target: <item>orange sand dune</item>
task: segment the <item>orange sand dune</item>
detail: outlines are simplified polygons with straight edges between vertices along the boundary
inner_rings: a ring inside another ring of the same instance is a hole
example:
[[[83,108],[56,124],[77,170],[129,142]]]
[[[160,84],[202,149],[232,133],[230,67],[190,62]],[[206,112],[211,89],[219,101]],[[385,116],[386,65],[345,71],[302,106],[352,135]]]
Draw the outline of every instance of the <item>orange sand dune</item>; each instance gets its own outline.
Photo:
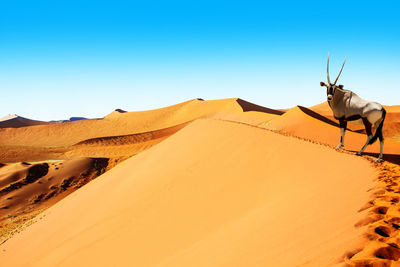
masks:
[[[55,147],[51,148],[47,147],[18,146],[0,146],[0,162],[5,163],[13,163],[25,161],[29,161],[33,162],[40,161],[49,160],[66,159],[65,154],[69,150],[64,147]]]
[[[128,135],[101,137],[84,140],[71,146],[57,147],[50,147],[16,146],[0,146],[0,162],[9,163],[25,161],[35,161],[69,159],[77,157],[104,157],[109,158],[130,157],[158,143],[186,126],[189,123],[184,123],[182,124],[163,129],[147,132]]]
[[[310,113],[309,109],[299,106],[289,110],[283,115],[272,120],[264,126],[266,128],[286,132],[293,135],[331,145],[332,146],[337,146],[340,141],[340,131],[338,127],[331,123],[325,123],[318,118],[309,115],[305,113]],[[359,151],[366,141],[366,135],[358,133],[347,131],[345,138],[345,148],[349,150]],[[400,143],[389,140],[385,140],[384,153],[394,155],[399,153],[400,149]],[[372,146],[368,146],[365,152],[379,153],[379,141],[375,142]],[[400,158],[396,156],[395,161],[399,162]],[[386,155],[386,159],[390,159],[391,155]]]
[[[141,133],[131,134],[133,135],[112,136],[95,138],[84,140],[74,145],[76,146],[96,146],[117,145],[121,145],[139,143],[156,139],[167,137],[185,127],[189,123],[184,123],[182,124],[158,130]]]
[[[159,144],[129,159],[56,204],[45,212],[37,222],[2,245],[0,251],[0,261],[8,266],[299,266],[325,266],[342,261],[345,254],[363,244],[361,237],[362,228],[355,229],[354,225],[364,214],[356,212],[369,198],[368,189],[372,187],[376,172],[366,160],[350,155],[337,152],[329,148],[242,124],[206,119],[197,120]],[[325,125],[318,120],[314,125]],[[298,111],[292,110],[299,119]]]
[[[332,115],[332,111],[327,101],[325,101],[321,103],[310,107],[308,108],[322,115],[323,116],[328,116]]]
[[[228,99],[205,101],[195,99],[172,106],[148,111],[132,112],[124,112],[115,111],[101,119],[94,119],[77,121],[58,124],[44,125],[26,127],[15,129],[0,129],[0,145],[15,146],[42,146],[46,147],[63,146],[69,146],[87,139],[103,137],[125,135],[153,131],[174,126],[191,121],[198,118],[210,117],[221,118],[254,124],[258,124],[269,120],[274,117],[279,116],[282,112],[261,107],[236,98]]]
[[[282,112],[253,104],[237,98],[208,101],[195,100],[189,101],[165,108],[139,112],[127,112],[117,109],[103,119],[87,120],[42,126],[26,127],[15,129],[0,129],[0,162],[38,161],[52,159],[70,159],[76,157],[104,157],[111,158],[132,156],[160,142],[183,127],[195,118],[209,117],[235,121],[254,125],[258,125],[280,116]]]
[[[96,157],[107,157],[111,158],[122,157],[129,157],[137,154],[162,141],[181,129],[185,127],[188,123],[184,123],[178,125],[163,129],[147,132],[128,135],[95,138],[82,141],[68,148],[61,157],[66,158],[73,158],[77,156]]]

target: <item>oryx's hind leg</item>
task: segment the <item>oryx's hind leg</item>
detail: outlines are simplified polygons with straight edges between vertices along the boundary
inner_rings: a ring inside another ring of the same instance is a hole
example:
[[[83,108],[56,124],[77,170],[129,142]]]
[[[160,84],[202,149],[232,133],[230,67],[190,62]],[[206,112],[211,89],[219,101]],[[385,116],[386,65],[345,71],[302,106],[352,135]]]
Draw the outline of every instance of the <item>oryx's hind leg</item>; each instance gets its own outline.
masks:
[[[379,136],[380,144],[380,154],[377,160],[376,161],[378,162],[382,162],[383,153],[384,139],[382,134],[381,132]]]
[[[340,143],[336,148],[336,149],[340,149],[344,147],[344,142],[345,132],[347,128],[347,121],[345,120],[340,119],[339,121],[340,127],[340,132],[341,136]]]
[[[379,137],[380,145],[380,153],[378,159],[376,161],[378,162],[382,162],[383,153],[384,139],[382,131],[381,131],[377,134],[379,134],[378,137]]]
[[[365,127],[367,135],[367,140],[365,144],[361,149],[361,150],[356,153],[358,155],[362,155],[362,154],[368,145],[373,136],[372,133],[372,125],[368,120],[367,118],[362,118],[363,123]]]

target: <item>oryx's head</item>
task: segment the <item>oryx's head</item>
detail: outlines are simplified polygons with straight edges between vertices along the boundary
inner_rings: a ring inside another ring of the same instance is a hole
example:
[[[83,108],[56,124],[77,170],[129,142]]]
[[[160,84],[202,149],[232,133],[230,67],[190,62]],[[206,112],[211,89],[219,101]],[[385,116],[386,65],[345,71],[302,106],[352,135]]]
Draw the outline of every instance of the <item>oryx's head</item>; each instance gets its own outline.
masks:
[[[345,59],[342,66],[340,71],[337,77],[333,83],[330,82],[329,69],[329,55],[328,53],[327,68],[327,78],[328,84],[323,83],[325,82],[320,82],[321,87],[322,86],[325,86],[327,89],[327,100],[330,101],[332,100],[336,89],[337,88],[343,89],[343,85],[336,85],[336,84],[343,69],[344,65],[346,61],[346,57]]]

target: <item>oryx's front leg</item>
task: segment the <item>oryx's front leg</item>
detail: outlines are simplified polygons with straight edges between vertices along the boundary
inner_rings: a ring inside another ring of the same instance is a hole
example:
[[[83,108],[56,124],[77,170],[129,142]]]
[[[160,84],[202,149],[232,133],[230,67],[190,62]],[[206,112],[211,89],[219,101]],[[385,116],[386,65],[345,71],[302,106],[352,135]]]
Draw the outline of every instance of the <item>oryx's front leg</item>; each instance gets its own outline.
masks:
[[[362,120],[364,124],[366,130],[367,136],[367,140],[365,144],[361,149],[361,150],[356,153],[358,155],[362,155],[362,154],[368,145],[373,136],[372,133],[372,125],[366,118],[362,118]]]
[[[340,128],[340,132],[341,136],[340,143],[336,148],[336,149],[340,149],[344,147],[344,142],[345,132],[347,128],[347,121],[345,120],[341,119],[339,120]]]

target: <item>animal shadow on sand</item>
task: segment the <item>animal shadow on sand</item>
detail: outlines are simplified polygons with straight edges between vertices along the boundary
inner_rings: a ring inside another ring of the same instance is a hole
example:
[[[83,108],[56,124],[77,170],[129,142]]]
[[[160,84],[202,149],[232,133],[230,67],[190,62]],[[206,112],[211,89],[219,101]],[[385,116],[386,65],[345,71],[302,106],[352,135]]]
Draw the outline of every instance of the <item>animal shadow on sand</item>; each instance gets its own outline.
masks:
[[[400,154],[383,154],[383,160],[389,162],[399,165],[400,165]],[[363,152],[363,155],[366,155],[378,158],[379,154],[380,153]],[[347,151],[356,153],[358,151],[353,150],[349,150]]]
[[[331,120],[326,117],[323,116],[318,113],[311,110],[302,106],[298,106],[299,109],[306,114],[312,117],[328,124],[339,128],[341,126],[336,122]],[[354,131],[354,130],[347,129],[347,131],[355,132],[360,133],[361,133],[364,131],[362,130],[363,129]]]

